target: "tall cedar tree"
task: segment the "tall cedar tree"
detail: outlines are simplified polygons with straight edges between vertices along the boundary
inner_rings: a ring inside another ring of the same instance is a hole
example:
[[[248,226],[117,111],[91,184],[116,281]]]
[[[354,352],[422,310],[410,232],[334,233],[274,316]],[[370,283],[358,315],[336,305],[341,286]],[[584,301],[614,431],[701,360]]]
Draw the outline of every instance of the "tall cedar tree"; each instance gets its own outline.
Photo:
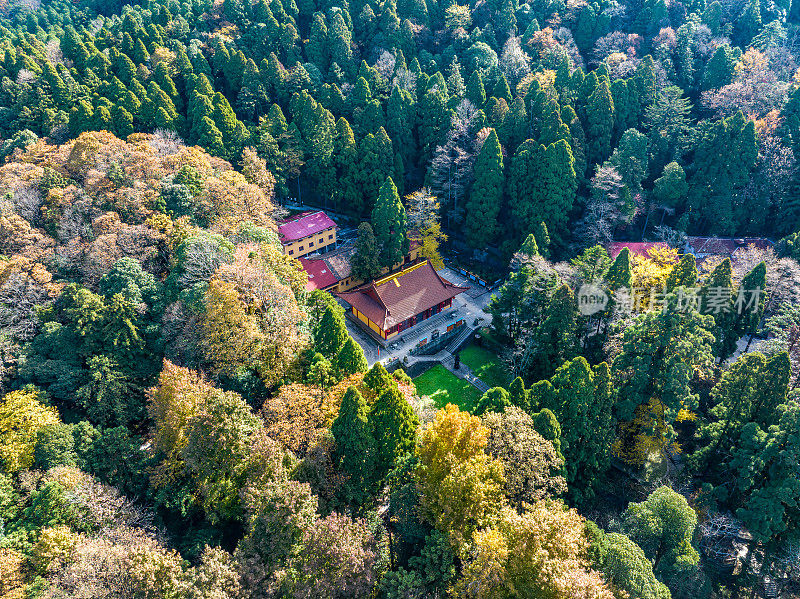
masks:
[[[712,315],[715,325],[712,331],[716,340],[714,347],[714,353],[721,362],[728,358],[735,350],[737,342],[740,336],[735,329],[736,323],[734,308],[734,297],[731,260],[726,257],[713,270],[699,290],[699,310],[703,315]]]
[[[676,296],[669,294],[663,310],[651,311],[641,315],[623,332],[621,353],[614,360],[613,369],[619,390],[620,401],[616,404],[617,417],[621,420],[632,420],[637,407],[653,399],[663,404],[668,422],[672,422],[681,409],[696,409],[698,399],[691,386],[692,379],[698,373],[707,372],[712,363],[712,346],[714,339],[710,331],[715,324],[710,316],[703,316],[694,311],[680,311]]]
[[[687,253],[682,256],[680,260],[673,268],[668,275],[665,283],[666,291],[671,292],[680,286],[685,287],[693,287],[697,281],[697,274],[696,261],[693,254]]]
[[[607,78],[599,81],[595,90],[589,97],[586,105],[587,139],[587,157],[590,164],[601,164],[611,153],[611,144],[614,125],[614,105]]]
[[[372,213],[372,223],[379,249],[379,262],[382,267],[390,268],[402,261],[404,255],[408,252],[409,242],[406,234],[407,230],[406,214],[405,209],[401,201],[396,187],[391,177],[387,177],[381,188]]]
[[[734,303],[735,319],[734,330],[738,336],[749,334],[748,347],[753,336],[758,329],[766,306],[767,295],[766,284],[766,264],[762,262],[757,265],[743,278],[738,290]]]
[[[374,404],[369,414],[369,421],[376,444],[377,451],[376,474],[379,480],[383,479],[388,472],[392,469],[400,458],[414,449],[417,429],[419,425],[419,420],[411,407],[400,392],[396,385],[391,385],[383,391]]]
[[[379,396],[386,390],[392,386],[394,382],[385,368],[380,362],[376,362],[367,372],[363,379],[363,384],[377,396]]]
[[[335,447],[333,455],[334,464],[348,477],[340,490],[345,503],[356,506],[361,506],[369,499],[373,491],[376,461],[376,445],[367,416],[368,411],[366,402],[357,389],[351,386],[347,390],[342,399],[338,416],[331,425],[331,431],[335,440]]]
[[[613,414],[614,396],[609,366],[604,362],[593,369],[582,356],[561,365],[551,379],[551,386],[536,409],[548,408],[555,414],[561,428],[561,450],[565,458],[566,476],[570,496],[575,500],[584,500],[593,497],[593,488],[600,480],[610,465],[611,445],[614,440],[615,420]]]
[[[348,336],[344,320],[342,315],[329,306],[323,314],[315,341],[315,349],[326,358],[331,359],[335,358],[344,346]]]
[[[351,274],[355,279],[367,281],[372,279],[380,273],[381,267],[379,259],[379,247],[371,225],[365,222],[359,225],[358,230],[358,235],[355,247],[355,252],[351,260]]]
[[[558,238],[566,232],[567,219],[574,202],[577,184],[572,153],[566,141],[560,140],[546,147],[537,144],[532,140],[528,140],[519,146],[512,160],[507,180],[508,193],[512,219],[521,236],[535,229],[541,222],[545,222],[551,235]]]
[[[344,345],[337,355],[334,364],[337,370],[344,376],[367,372],[368,364],[363,351],[360,345],[354,341],[352,337],[348,336]]]
[[[468,243],[474,248],[482,249],[495,239],[497,232],[497,217],[501,208],[504,184],[503,162],[502,151],[495,129],[491,129],[481,148],[474,165],[474,174],[475,180],[472,187],[467,205],[465,226]]]
[[[576,333],[578,313],[575,298],[571,289],[566,285],[562,285],[554,293],[545,312],[544,319],[540,326],[536,328],[527,345],[524,358],[525,368],[529,380],[533,382],[552,376],[556,369],[566,361],[574,357],[577,347],[577,340]]]
[[[714,405],[709,411],[712,420],[702,425],[698,435],[704,445],[691,456],[690,464],[700,472],[714,466],[717,476],[726,472],[718,469],[724,466],[717,457],[717,452],[727,457],[735,439],[739,437],[744,426],[753,421],[764,431],[772,424],[778,405],[785,402],[788,393],[791,367],[787,353],[783,352],[772,357],[768,360],[758,351],[741,356],[722,376],[711,392],[711,400]]]

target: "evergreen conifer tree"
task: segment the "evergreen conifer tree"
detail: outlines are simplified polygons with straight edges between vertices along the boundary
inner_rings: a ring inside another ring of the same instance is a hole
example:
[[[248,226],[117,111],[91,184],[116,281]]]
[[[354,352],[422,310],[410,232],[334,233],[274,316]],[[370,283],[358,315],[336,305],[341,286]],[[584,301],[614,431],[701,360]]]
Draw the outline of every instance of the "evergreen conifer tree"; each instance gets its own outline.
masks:
[[[470,196],[466,209],[465,226],[468,243],[474,248],[483,249],[493,240],[497,233],[497,217],[501,208],[504,183],[504,169],[502,151],[496,132],[492,128],[484,142],[476,159],[474,169],[475,179],[470,192]]]
[[[588,97],[586,109],[587,158],[590,164],[600,164],[611,154],[611,144],[614,127],[614,104],[607,79],[603,78],[598,83],[592,94]]]
[[[382,394],[387,389],[392,386],[393,386],[394,382],[385,368],[380,362],[376,362],[365,375],[363,379],[363,384],[378,396]]]
[[[380,249],[379,260],[381,266],[390,268],[401,261],[408,250],[409,243],[406,233],[407,225],[405,208],[400,200],[397,190],[391,178],[387,177],[381,188],[374,208],[372,212],[372,223],[378,245]]]
[[[344,346],[348,336],[345,324],[342,316],[331,307],[328,307],[323,314],[315,341],[315,349],[325,357],[331,359],[337,356]]]
[[[672,269],[666,279],[665,286],[667,292],[671,292],[677,287],[681,286],[686,287],[694,287],[697,281],[697,270],[695,257],[691,252],[683,255],[678,263]]]
[[[353,338],[348,335],[344,345],[337,355],[334,364],[337,370],[344,376],[365,372],[367,371],[368,365],[363,350],[360,345],[353,340]]]
[[[486,95],[480,71],[474,70],[468,79],[465,96],[476,108],[482,108],[486,101]]]
[[[335,441],[333,457],[334,464],[348,477],[342,486],[341,493],[345,502],[350,505],[361,506],[367,501],[373,491],[376,461],[376,445],[368,419],[368,411],[366,402],[358,390],[351,386],[347,390],[342,399],[339,413],[330,428]]]
[[[729,45],[722,43],[716,50],[707,64],[701,87],[702,91],[718,89],[731,83],[735,76],[735,70],[736,60]]]
[[[380,273],[381,267],[379,259],[379,248],[371,225],[365,222],[360,224],[358,228],[358,236],[356,241],[355,252],[351,260],[351,274],[355,279],[367,281],[372,279]]]
[[[379,480],[384,478],[402,456],[414,449],[416,435],[416,431],[419,425],[419,420],[411,407],[395,385],[390,385],[388,389],[384,390],[373,405],[369,415],[369,422],[372,428],[372,434],[376,441],[377,453],[377,460],[376,471]]]

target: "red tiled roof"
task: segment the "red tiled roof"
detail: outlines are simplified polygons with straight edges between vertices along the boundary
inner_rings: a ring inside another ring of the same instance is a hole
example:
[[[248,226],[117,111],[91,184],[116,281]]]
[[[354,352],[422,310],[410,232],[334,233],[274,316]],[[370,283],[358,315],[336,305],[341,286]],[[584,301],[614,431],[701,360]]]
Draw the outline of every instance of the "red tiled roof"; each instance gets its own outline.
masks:
[[[453,298],[467,289],[453,284],[439,276],[428,260],[417,265],[351,291],[338,294],[344,300],[384,330],[388,329],[401,322],[441,303]]]
[[[336,224],[322,211],[316,211],[300,215],[286,220],[278,226],[278,232],[282,242],[295,241],[320,232],[332,227],[336,227]]]
[[[316,259],[308,259],[301,257],[299,260],[303,268],[309,274],[309,279],[305,289],[311,291],[318,289],[323,289],[337,283],[339,279],[334,274],[324,260]]]
[[[623,248],[627,247],[632,255],[639,256],[648,256],[648,251],[652,248],[665,248],[669,247],[666,243],[660,242],[613,242],[609,244],[608,249],[609,256],[614,260]]]
[[[752,245],[761,249],[771,248],[773,244],[769,239],[758,237],[732,238],[702,237],[687,237],[687,243],[691,252],[702,254],[731,256],[738,249]]]

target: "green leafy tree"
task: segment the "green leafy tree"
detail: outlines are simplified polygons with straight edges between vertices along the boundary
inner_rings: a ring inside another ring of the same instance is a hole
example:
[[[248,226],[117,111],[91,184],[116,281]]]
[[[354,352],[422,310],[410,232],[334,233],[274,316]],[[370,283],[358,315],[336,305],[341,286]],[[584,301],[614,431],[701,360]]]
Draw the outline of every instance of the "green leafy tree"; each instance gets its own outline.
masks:
[[[44,470],[59,466],[66,466],[73,467],[77,465],[78,456],[75,450],[75,441],[71,425],[63,424],[56,424],[44,427],[38,431],[34,451],[34,465],[38,468]]]
[[[692,466],[700,471],[725,465],[719,460],[719,455],[727,455],[735,439],[739,437],[744,426],[750,422],[755,422],[763,431],[768,429],[779,405],[785,403],[789,388],[791,366],[788,355],[784,351],[767,360],[759,351],[742,355],[722,376],[711,392],[710,400],[713,405],[709,411],[710,421],[703,424],[698,432],[702,445],[691,457]]]
[[[486,391],[480,399],[474,411],[475,415],[481,415],[488,412],[503,412],[505,408],[511,405],[509,394],[503,387],[495,387]]]
[[[617,533],[606,533],[591,522],[587,522],[588,535],[591,539],[590,554],[593,567],[604,574],[615,587],[631,595],[645,599],[672,599],[668,588],[655,577],[652,564],[640,547],[625,535]]]
[[[637,317],[633,324],[624,331],[622,338],[622,351],[613,362],[613,373],[619,385],[619,401],[615,409],[621,419],[630,420],[636,408],[654,397],[662,401],[674,417],[681,408],[694,409],[697,405],[697,395],[692,392],[691,381],[695,374],[706,370],[711,364],[713,336],[709,331],[713,329],[713,319],[693,311],[680,311],[674,297],[669,297],[664,310],[648,312]]]
[[[796,402],[788,402],[779,406],[771,415],[769,428],[763,429],[755,421],[746,424],[730,449],[731,457],[727,465],[727,475],[733,475],[735,482],[729,492],[721,485],[715,489],[715,495],[725,499],[726,504],[734,508],[736,514],[751,533],[754,541],[778,546],[789,537],[798,523],[797,515],[800,502],[800,482],[792,470],[793,457],[800,447],[800,409]]]
[[[610,465],[612,444],[614,440],[615,421],[613,411],[615,400],[609,367],[605,362],[592,368],[582,356],[563,364],[550,379],[551,385],[539,400],[535,409],[548,409],[554,414],[560,426],[560,449],[565,459],[565,472],[570,496],[580,501],[592,498],[594,486],[600,481]]]
[[[237,393],[214,391],[208,394],[198,412],[189,422],[186,434],[186,443],[182,450],[187,472],[208,520],[213,524],[242,518],[243,509],[238,491],[245,486],[251,438],[259,427],[261,420],[252,413],[246,402]]]
[[[523,379],[520,377],[516,377],[511,383],[508,388],[509,402],[514,406],[527,411],[529,407],[528,398],[528,393],[525,387]]]
[[[653,196],[656,202],[664,206],[674,208],[680,206],[685,197],[688,187],[684,170],[679,164],[673,161],[666,165],[660,177],[654,181]]]
[[[697,567],[700,557],[692,542],[697,524],[697,516],[684,497],[667,487],[660,487],[651,493],[644,502],[630,504],[623,516],[623,528],[626,533],[644,552],[653,565],[653,570],[656,574],[670,578],[685,575]]]

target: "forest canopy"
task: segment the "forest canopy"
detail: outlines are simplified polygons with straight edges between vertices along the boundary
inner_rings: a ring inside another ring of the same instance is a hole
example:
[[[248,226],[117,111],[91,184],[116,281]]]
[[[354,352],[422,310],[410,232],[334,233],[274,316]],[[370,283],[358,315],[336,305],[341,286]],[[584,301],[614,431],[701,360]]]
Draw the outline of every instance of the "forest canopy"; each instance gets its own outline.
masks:
[[[461,5],[453,0],[11,0],[0,3],[0,599],[133,597],[215,599],[512,598],[567,599],[795,597],[800,593],[800,397],[800,195],[800,3],[751,0],[476,0]],[[469,319],[477,343],[507,380],[469,386],[477,399],[435,403],[399,365],[377,362],[336,297],[309,284],[309,273],[283,247],[278,225],[307,206],[327,211],[350,238],[352,277],[366,282],[405,263],[412,248],[442,273],[447,263],[492,286]],[[603,303],[586,309],[588,292]]]

